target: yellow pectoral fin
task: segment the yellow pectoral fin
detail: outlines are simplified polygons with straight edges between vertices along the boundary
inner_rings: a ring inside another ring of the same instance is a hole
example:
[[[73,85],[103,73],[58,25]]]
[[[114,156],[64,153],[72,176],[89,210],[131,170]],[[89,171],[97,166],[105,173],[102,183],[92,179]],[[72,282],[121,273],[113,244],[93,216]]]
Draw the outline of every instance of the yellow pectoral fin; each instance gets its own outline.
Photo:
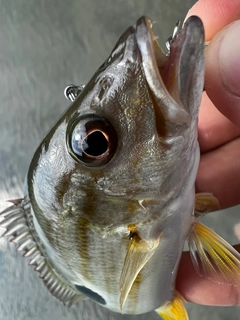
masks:
[[[214,280],[220,283],[239,284],[240,278],[240,255],[232,246],[210,229],[199,222],[195,222],[191,233],[188,240],[189,244],[190,251],[193,263],[195,268],[200,275],[205,276],[210,279]]]
[[[196,217],[201,216],[202,216],[207,213],[215,211],[220,210],[220,206],[218,201],[216,197],[215,197],[210,193],[197,193],[195,196],[195,208],[194,212]]]
[[[147,241],[140,239],[136,233],[130,241],[127,253],[125,259],[121,275],[120,282],[120,306],[122,311],[123,306],[127,298],[133,284],[137,276],[146,263],[147,263],[157,249],[160,239],[153,241]]]
[[[183,303],[183,299],[180,294],[177,293],[173,301],[167,303],[163,306],[155,310],[164,320],[188,320],[188,316],[187,312]]]

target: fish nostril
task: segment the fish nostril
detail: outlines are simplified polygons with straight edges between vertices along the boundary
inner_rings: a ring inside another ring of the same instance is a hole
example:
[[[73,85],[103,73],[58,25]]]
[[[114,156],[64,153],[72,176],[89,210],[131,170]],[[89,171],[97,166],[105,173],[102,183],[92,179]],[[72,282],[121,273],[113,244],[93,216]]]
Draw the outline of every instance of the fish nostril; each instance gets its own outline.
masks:
[[[86,286],[75,285],[75,288],[82,293],[91,299],[100,304],[105,305],[106,305],[106,301],[97,293],[85,287]]]

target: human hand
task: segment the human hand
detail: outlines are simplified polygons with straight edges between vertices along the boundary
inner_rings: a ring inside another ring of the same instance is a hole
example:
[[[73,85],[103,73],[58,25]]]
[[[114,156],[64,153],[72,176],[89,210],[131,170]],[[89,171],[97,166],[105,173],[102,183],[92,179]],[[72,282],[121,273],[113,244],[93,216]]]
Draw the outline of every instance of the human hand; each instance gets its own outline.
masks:
[[[196,181],[196,192],[210,192],[219,200],[221,208],[226,208],[240,203],[240,21],[234,21],[240,18],[240,0],[199,0],[189,12],[187,16],[198,15],[204,22],[206,41],[212,40],[206,50],[206,64],[205,87],[199,115],[199,141],[201,152],[201,157],[199,169]],[[195,271],[188,253],[184,253],[181,260],[177,280],[177,289],[186,300],[200,304],[213,305],[240,305],[240,286],[231,286],[227,284],[220,284],[199,276]],[[236,247],[240,252],[240,246]]]

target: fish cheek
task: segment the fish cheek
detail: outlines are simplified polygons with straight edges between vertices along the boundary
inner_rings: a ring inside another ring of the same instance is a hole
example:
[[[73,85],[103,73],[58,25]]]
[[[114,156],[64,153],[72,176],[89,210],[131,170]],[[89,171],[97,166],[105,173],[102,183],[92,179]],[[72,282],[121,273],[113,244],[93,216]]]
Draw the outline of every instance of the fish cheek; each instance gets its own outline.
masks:
[[[64,174],[58,183],[55,188],[57,201],[58,201],[59,205],[62,206],[64,205],[64,197],[67,192],[71,186],[70,183],[70,175],[68,174]]]
[[[57,239],[58,237],[57,245],[65,262],[67,263],[69,268],[75,272],[80,273],[86,280],[91,281],[91,276],[89,266],[91,258],[89,252],[91,245],[91,231],[92,225],[91,218],[95,216],[98,212],[98,197],[91,187],[92,183],[81,181],[80,177],[84,178],[79,173],[75,176],[73,175],[65,180],[71,181],[71,184],[66,182],[67,189],[62,198],[62,207],[63,209],[59,217],[58,222]]]

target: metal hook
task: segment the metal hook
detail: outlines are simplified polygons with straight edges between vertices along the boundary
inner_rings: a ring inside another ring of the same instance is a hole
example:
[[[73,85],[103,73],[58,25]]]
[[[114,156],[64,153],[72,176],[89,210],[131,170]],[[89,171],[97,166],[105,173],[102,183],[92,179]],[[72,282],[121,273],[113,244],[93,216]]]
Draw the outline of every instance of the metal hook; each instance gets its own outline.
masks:
[[[82,91],[85,86],[86,85],[83,85],[77,86],[72,84],[70,85],[69,85],[65,88],[64,93],[65,97],[69,100],[73,102]]]
[[[182,21],[178,20],[173,30],[172,36],[169,37],[166,42],[166,46],[168,51],[170,51],[170,47],[173,40],[179,33],[181,29],[181,22]]]

